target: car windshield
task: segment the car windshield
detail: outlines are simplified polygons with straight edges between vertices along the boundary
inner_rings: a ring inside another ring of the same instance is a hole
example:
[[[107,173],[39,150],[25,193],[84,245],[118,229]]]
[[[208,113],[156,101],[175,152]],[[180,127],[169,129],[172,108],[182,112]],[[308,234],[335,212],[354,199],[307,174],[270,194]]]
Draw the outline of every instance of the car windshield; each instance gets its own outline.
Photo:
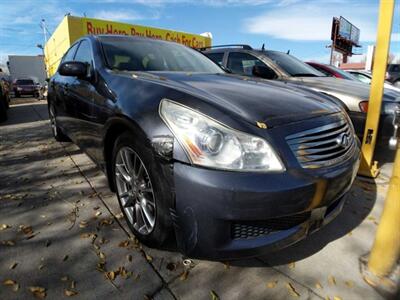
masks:
[[[33,80],[17,80],[16,83],[18,85],[32,85],[34,84]]]
[[[298,77],[325,77],[325,75],[298,59],[288,54],[280,52],[274,51],[267,51],[263,53],[278,66],[291,76]]]
[[[109,68],[124,71],[162,71],[185,72],[214,73],[225,73],[220,67],[204,55],[194,50],[179,44],[157,40],[143,39],[137,39],[126,37],[102,37],[100,39],[104,51],[106,62]]]
[[[327,66],[330,68],[341,75],[344,78],[350,80],[354,80],[358,81],[358,78],[357,78],[353,75],[350,73],[340,69],[331,65]]]

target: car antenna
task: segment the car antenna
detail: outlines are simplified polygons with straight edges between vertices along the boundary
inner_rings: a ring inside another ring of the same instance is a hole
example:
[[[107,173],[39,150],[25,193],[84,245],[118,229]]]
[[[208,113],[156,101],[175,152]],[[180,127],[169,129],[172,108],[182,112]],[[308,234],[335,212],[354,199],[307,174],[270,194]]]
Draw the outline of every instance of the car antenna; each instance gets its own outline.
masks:
[[[290,49],[289,49],[286,54],[290,54]]]
[[[265,51],[265,44],[263,42],[262,46],[261,51]]]

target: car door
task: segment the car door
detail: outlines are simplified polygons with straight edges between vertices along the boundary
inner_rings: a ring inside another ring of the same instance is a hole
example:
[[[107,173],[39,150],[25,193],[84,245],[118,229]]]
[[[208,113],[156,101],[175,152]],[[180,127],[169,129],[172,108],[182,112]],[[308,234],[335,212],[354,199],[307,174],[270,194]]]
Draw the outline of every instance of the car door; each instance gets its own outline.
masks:
[[[80,78],[74,77],[74,81],[69,85],[69,94],[75,108],[75,113],[73,122],[75,142],[81,148],[88,153],[93,146],[94,135],[96,135],[95,118],[93,114],[93,105],[95,90],[94,83],[95,83],[93,54],[91,45],[88,40],[82,40],[79,45],[73,60],[88,64],[87,65],[88,72],[86,78]]]
[[[67,135],[70,136],[73,117],[75,113],[75,108],[73,104],[69,98],[68,87],[73,83],[75,79],[69,76],[62,76],[57,72],[51,79],[49,83],[49,87],[53,92],[52,103],[54,106],[56,113],[58,127],[59,125]],[[61,61],[61,63],[69,61],[73,61],[74,56],[78,46],[78,42],[72,46],[70,48],[64,56]]]

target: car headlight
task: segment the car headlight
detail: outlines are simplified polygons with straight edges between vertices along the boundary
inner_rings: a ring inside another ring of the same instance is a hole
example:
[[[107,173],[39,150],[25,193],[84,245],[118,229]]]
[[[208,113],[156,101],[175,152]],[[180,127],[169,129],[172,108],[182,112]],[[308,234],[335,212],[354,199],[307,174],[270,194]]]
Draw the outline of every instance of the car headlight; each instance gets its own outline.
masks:
[[[281,161],[268,142],[261,138],[232,129],[220,123],[201,113],[195,111],[185,106],[169,100],[163,99],[160,104],[159,112],[161,117],[186,151],[192,163],[197,165],[219,169],[239,171],[256,171],[260,172],[279,171],[284,171],[285,168]]]

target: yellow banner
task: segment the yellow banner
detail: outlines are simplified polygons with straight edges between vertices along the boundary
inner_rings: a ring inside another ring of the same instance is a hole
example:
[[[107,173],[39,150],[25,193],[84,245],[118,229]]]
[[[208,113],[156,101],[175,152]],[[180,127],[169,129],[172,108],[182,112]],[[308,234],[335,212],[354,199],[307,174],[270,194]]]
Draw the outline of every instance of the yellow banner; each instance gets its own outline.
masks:
[[[175,31],[143,26],[96,19],[86,18],[82,18],[83,31],[84,35],[89,34],[95,35],[102,34],[110,34],[127,35],[144,37],[176,42],[192,48],[199,48],[211,46],[211,38],[199,35]]]

